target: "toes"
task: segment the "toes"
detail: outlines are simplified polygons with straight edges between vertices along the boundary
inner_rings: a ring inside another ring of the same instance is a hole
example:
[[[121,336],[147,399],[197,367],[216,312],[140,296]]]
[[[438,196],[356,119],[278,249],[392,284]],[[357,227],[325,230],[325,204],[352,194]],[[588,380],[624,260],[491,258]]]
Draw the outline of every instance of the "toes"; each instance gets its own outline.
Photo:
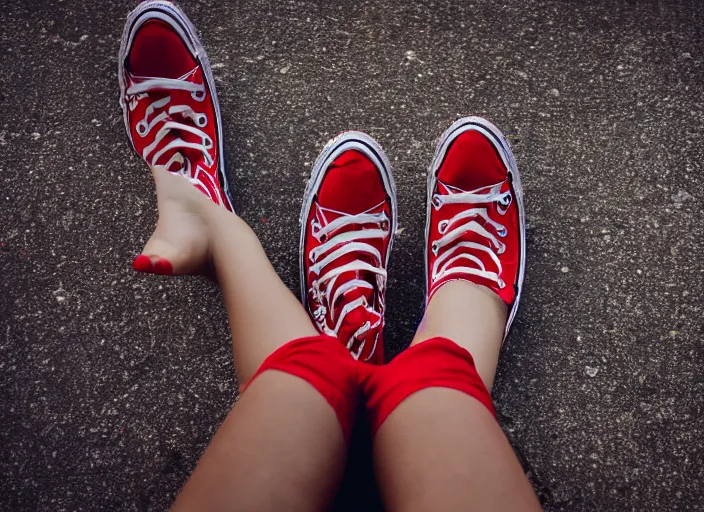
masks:
[[[148,256],[144,254],[140,254],[133,262],[133,269],[139,272],[151,273],[163,275],[173,275],[173,266],[169,260],[158,256]]]
[[[152,272],[152,264],[150,258],[144,254],[140,254],[140,255],[136,257],[133,263],[133,267],[135,271],[142,272]]]
[[[173,267],[171,263],[167,260],[163,258],[157,258],[153,262],[153,272],[157,274],[164,275],[169,275],[173,274]]]

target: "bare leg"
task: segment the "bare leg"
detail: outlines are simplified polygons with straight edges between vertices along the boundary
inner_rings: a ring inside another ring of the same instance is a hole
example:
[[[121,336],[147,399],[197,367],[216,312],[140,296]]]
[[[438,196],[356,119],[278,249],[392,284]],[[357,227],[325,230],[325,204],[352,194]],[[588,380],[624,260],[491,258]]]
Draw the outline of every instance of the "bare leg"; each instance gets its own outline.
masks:
[[[346,449],[343,434],[334,412],[322,396],[308,383],[296,377],[276,371],[266,371],[253,382],[227,417],[173,506],[174,510],[323,510],[332,499],[343,470]],[[255,235],[240,218],[213,204],[184,179],[156,168],[153,172],[157,188],[159,219],[156,231],[145,247],[142,263],[159,272],[180,274],[199,272],[205,265],[212,264],[223,294],[232,330],[234,359],[240,382],[246,382],[269,354],[292,339],[318,334],[304,309],[276,275]]]
[[[507,312],[507,306],[495,293],[484,287],[465,281],[451,281],[440,288],[431,300],[411,345],[439,336],[448,338],[469,351],[473,358],[478,372],[487,388],[492,388],[502,342]]]
[[[255,234],[243,220],[211,202],[181,177],[156,168],[153,173],[157,187],[157,199],[159,210],[159,220],[156,230],[142,251],[161,271],[165,265],[168,269],[165,273],[184,274],[198,273],[208,266],[212,266],[222,291],[229,318],[233,341],[233,352],[239,380],[242,384],[249,379],[269,354],[292,339],[319,334],[305,311],[276,274]]]
[[[535,494],[501,429],[487,409],[477,400],[456,390],[440,388],[428,388],[411,395],[384,422],[377,434],[374,447],[375,468],[385,504],[389,510],[461,510],[502,511],[541,510]],[[473,355],[478,372],[489,389],[493,381],[506,318],[506,305],[492,292],[466,281],[452,281],[442,286],[433,296],[412,345],[437,336],[449,338],[466,349]]]
[[[267,371],[257,378],[246,391],[218,431],[197,467],[173,506],[172,510],[217,511],[235,510],[254,511],[307,511],[326,510],[332,501],[343,471],[346,454],[346,447],[338,421],[331,407],[307,382],[290,375],[275,371]]]

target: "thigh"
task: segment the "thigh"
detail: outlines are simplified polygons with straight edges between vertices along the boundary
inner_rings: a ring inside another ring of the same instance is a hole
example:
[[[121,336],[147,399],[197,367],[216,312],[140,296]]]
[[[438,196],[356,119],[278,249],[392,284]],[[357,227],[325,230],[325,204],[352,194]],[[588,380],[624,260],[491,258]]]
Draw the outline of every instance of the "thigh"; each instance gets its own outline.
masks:
[[[271,370],[263,373],[251,383],[216,434],[189,480],[173,505],[173,511],[309,511],[325,510],[330,506],[342,475],[346,454],[346,443],[334,411],[320,394],[306,381],[285,373]]]
[[[384,502],[388,510],[411,511],[441,510],[446,511],[516,511],[541,510],[531,486],[500,427],[486,407],[477,400],[459,391],[443,388],[426,388],[412,395],[399,405],[380,428],[374,440],[374,459],[375,469]]]

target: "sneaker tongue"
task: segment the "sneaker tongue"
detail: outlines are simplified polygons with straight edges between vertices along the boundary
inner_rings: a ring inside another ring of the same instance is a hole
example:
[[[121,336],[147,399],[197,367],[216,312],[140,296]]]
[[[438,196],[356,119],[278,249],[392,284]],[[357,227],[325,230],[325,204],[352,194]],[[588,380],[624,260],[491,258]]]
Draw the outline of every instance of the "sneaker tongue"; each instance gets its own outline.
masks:
[[[186,73],[182,76],[176,79],[177,80],[183,81],[191,83],[202,83],[200,67],[195,67],[190,71]],[[146,76],[134,75],[131,73],[128,74],[132,83],[137,84],[150,80],[163,79],[163,77],[151,76]]]
[[[442,209],[442,218],[448,221],[471,207],[487,209],[488,216],[505,227],[509,232],[516,229],[515,225],[511,219],[510,215],[502,215],[497,213],[497,205],[494,201],[467,206],[467,204],[445,204]],[[489,248],[502,261],[502,265],[515,264],[509,256],[499,254],[499,249],[489,239],[473,229],[468,229],[447,246],[440,250],[440,254],[451,249],[461,243],[468,242]],[[451,229],[457,229],[473,222],[484,228],[487,232],[495,237],[500,243],[504,244],[508,242],[507,238],[500,236],[496,227],[484,221],[481,216],[476,216],[455,223]],[[470,254],[482,262],[484,268],[493,272],[496,268],[496,264],[487,252],[467,247],[453,254]],[[465,267],[478,268],[479,266],[476,262],[461,258],[448,264],[446,268]],[[499,289],[494,281],[477,276],[471,276],[470,281],[493,289],[500,294]],[[481,189],[468,191],[475,193],[488,193],[490,187],[482,187]],[[506,182],[500,187],[502,192],[510,190],[510,185]],[[441,181],[439,189],[443,193],[447,193],[448,189]]]
[[[371,355],[381,328],[381,324],[376,309],[378,305],[378,285],[375,273],[363,270],[350,270],[339,275],[336,280],[330,298],[332,299],[337,289],[352,281],[362,281],[369,283],[372,287],[355,286],[339,296],[335,304],[331,305],[330,315],[332,316],[330,325],[336,325],[341,317],[342,319],[336,335],[346,346],[352,338],[356,339],[349,348],[353,354],[359,354],[359,360],[365,360]],[[379,265],[372,256],[365,252],[359,251],[353,251],[338,258],[335,263],[338,267],[360,260],[374,266]],[[324,213],[325,222],[329,223],[345,215],[327,209]],[[364,297],[365,302],[361,303],[342,317],[344,306],[359,300]],[[361,228],[357,225],[351,224],[336,232],[336,235],[348,231],[354,231]],[[360,352],[359,348],[364,341],[364,349]],[[372,245],[377,245],[372,242],[366,241]],[[376,247],[381,251],[383,247]]]
[[[193,99],[190,92],[177,90],[149,91],[149,95],[154,102],[167,96],[171,96],[171,100],[168,105],[152,114],[151,119],[174,105],[188,105],[197,111],[198,102]],[[176,153],[181,153],[185,160],[190,160],[193,166],[205,159],[200,151],[188,148],[174,148],[162,154],[154,164],[165,166]],[[177,138],[187,142],[201,144],[202,140],[196,135],[184,130],[180,131],[171,130],[162,140],[152,154],[157,152]],[[192,83],[202,83],[202,75],[200,67],[196,67],[176,80]],[[134,76],[130,74],[130,79],[135,85],[150,80],[160,79],[160,77]],[[169,117],[166,121],[173,120],[187,124],[192,124],[178,115],[174,118]],[[175,162],[170,170],[177,170],[181,166]],[[160,128],[157,124],[152,131],[154,137]]]
[[[362,297],[366,298],[366,304],[360,304],[345,315],[338,331],[338,337],[345,345],[354,337],[358,340],[354,342],[351,347],[352,352],[357,353],[362,342],[366,340],[364,354],[368,354],[374,345],[374,341],[379,330],[379,326],[373,327],[379,321],[379,316],[373,312],[370,305],[374,303],[374,296],[375,290],[365,288],[357,287],[345,293],[343,297],[339,299],[339,306],[335,306],[335,318],[339,319],[345,304],[348,304]]]

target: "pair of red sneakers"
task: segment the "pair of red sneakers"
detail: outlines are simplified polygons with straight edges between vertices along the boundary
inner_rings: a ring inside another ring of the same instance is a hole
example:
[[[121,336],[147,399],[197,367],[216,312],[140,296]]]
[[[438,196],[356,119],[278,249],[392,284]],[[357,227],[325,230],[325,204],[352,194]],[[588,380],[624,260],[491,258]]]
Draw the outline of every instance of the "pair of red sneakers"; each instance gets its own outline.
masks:
[[[384,323],[387,268],[397,226],[396,190],[389,161],[382,149],[370,136],[360,132],[344,132],[328,143],[317,160],[305,193],[301,215],[300,263],[302,300],[320,332],[339,338],[357,360],[384,363],[382,332]],[[506,139],[496,127],[482,118],[469,117],[458,120],[442,135],[428,173],[428,202],[426,232],[426,304],[441,285],[452,280],[466,280],[493,289],[510,308],[506,329],[507,334],[518,307],[525,267],[525,223],[520,180],[515,161]],[[187,178],[191,183],[218,204],[233,212],[224,165],[222,124],[212,73],[205,53],[192,24],[181,10],[167,1],[150,1],[142,3],[128,18],[119,55],[120,99],[127,131],[135,149],[150,166],[160,165]]]

